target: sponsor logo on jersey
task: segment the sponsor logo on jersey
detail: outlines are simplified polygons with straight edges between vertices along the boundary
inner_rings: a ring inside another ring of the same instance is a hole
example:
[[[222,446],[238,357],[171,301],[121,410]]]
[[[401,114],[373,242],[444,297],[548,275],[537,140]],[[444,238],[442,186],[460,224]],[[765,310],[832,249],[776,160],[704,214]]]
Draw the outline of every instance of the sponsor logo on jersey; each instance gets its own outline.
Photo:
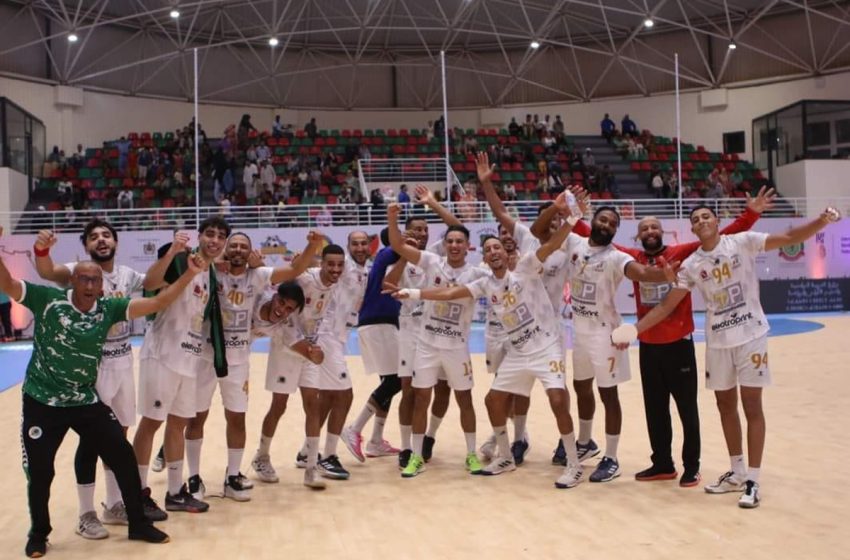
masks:
[[[121,357],[127,355],[132,352],[130,343],[125,342],[114,348],[108,349],[105,346],[102,351],[102,357],[107,359]]]
[[[574,315],[576,316],[593,319],[599,319],[599,312],[589,309],[583,305],[573,305],[572,310]]]
[[[425,330],[437,336],[442,336],[452,338],[461,338],[463,333],[461,331],[453,329],[453,328],[447,325],[437,327],[429,324],[425,324]]]
[[[516,347],[521,347],[529,340],[537,334],[543,332],[539,325],[538,325],[531,329],[527,329],[521,334],[515,338],[511,339],[511,344]]]
[[[202,346],[200,343],[194,344],[190,342],[184,342],[181,344],[181,348],[186,351],[199,356],[202,352]]]
[[[717,332],[741,325],[754,318],[752,312],[748,312],[748,313],[741,315],[734,313],[727,319],[711,325],[712,332]]]
[[[225,340],[224,343],[225,347],[230,348],[239,348],[249,346],[249,341],[245,339],[241,339],[235,336]]]

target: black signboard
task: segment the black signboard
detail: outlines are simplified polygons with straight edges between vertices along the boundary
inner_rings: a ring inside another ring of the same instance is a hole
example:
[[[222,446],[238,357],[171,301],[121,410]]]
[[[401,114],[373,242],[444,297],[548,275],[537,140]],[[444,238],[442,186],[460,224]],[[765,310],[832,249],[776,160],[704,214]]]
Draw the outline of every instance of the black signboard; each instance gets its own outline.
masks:
[[[760,285],[761,302],[765,313],[825,312],[830,311],[850,311],[850,278],[829,278],[825,279],[771,280],[761,280]]]

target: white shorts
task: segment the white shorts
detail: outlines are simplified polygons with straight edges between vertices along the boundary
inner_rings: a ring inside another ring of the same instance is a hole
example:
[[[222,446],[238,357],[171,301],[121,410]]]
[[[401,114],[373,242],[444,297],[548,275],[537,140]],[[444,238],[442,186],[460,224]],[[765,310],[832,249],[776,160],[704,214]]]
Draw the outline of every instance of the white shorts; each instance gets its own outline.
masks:
[[[495,374],[498,370],[500,365],[504,359],[507,352],[507,348],[509,344],[505,338],[495,338],[485,337],[485,359],[488,373]]]
[[[767,356],[767,334],[763,336],[737,347],[714,349],[706,347],[706,388],[715,391],[729,390],[739,385],[746,387],[766,387],[771,385],[771,378]]]
[[[156,358],[141,358],[140,362],[139,375],[138,410],[141,416],[164,422],[169,414],[184,418],[193,418],[196,414],[196,378],[192,376],[186,376],[172,369]]]
[[[104,367],[102,362],[99,371],[95,387],[101,401],[111,408],[120,424],[124,427],[134,426],[136,419],[136,397],[134,376],[131,362],[130,368],[118,368]]]
[[[228,375],[223,377],[217,377],[213,367],[206,368],[198,373],[196,388],[197,393],[196,402],[197,412],[204,412],[210,410],[216,387],[220,387],[222,403],[225,409],[232,412],[241,413],[247,412],[249,391],[249,363],[236,365],[228,363]]]
[[[539,380],[545,389],[565,389],[565,364],[561,343],[554,343],[544,350],[530,355],[520,355],[509,351],[505,356],[494,378],[491,389],[529,397],[535,380]]]
[[[581,381],[595,378],[598,387],[607,388],[613,387],[631,379],[628,349],[624,350],[617,350],[611,343],[609,330],[604,332],[591,334],[579,333],[574,340],[573,359],[573,373],[575,381]]]
[[[397,371],[400,378],[403,377],[409,378],[413,377],[416,352],[418,345],[418,330],[412,331],[401,329],[398,335],[398,366]]]
[[[438,380],[445,378],[452,390],[459,391],[471,390],[474,386],[472,365],[470,355],[466,347],[448,350],[439,348],[420,342],[417,348],[412,385],[415,388],[430,388],[436,385]]]
[[[358,327],[359,344],[366,374],[391,375],[397,373],[399,361],[399,331],[393,324],[376,324]]]
[[[345,359],[345,343],[331,338],[320,338],[317,343],[322,349],[324,354],[324,361],[319,365],[308,362],[305,367],[307,376],[315,378],[320,390],[337,391],[350,390],[352,386]]]

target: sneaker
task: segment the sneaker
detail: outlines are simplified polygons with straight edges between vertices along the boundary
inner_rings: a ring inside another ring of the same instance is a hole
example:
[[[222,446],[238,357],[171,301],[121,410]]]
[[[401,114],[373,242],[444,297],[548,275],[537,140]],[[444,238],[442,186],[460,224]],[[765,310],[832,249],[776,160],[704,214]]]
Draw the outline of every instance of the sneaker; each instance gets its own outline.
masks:
[[[565,468],[562,474],[555,482],[555,487],[559,489],[566,489],[574,487],[580,483],[585,469],[580,465],[570,465]]]
[[[262,482],[271,483],[275,483],[279,482],[279,478],[273,466],[270,461],[270,456],[267,454],[262,455],[258,453],[253,459],[251,465],[257,476]]]
[[[151,464],[151,470],[155,472],[159,472],[163,471],[165,467],[164,448],[160,447],[158,452]]]
[[[101,504],[103,508],[102,521],[104,525],[128,525],[128,519],[125,504],[121,501],[119,501],[110,508],[107,507],[105,503]]]
[[[250,489],[243,486],[241,481],[245,478],[240,472],[238,475],[232,476],[227,476],[224,485],[224,497],[233,499],[235,501],[242,502],[249,501],[251,497]]]
[[[595,441],[591,439],[587,444],[584,444],[577,442],[576,446],[578,459],[580,463],[586,460],[596,456],[601,452],[597,445]]]
[[[759,484],[751,480],[746,480],[744,490],[739,499],[738,502],[739,507],[747,509],[752,509],[758,507],[760,503],[760,499]]]
[[[595,470],[589,477],[590,482],[606,482],[612,480],[620,475],[620,470],[618,460],[606,456],[600,461]]]
[[[48,541],[45,537],[29,535],[25,549],[26,556],[30,558],[39,558],[44,556],[47,552]]]
[[[493,476],[507,472],[516,471],[517,466],[513,457],[508,458],[502,457],[496,457],[489,464],[480,471],[480,475]]]
[[[479,459],[474,451],[467,454],[465,461],[465,466],[467,470],[470,474],[475,475],[482,474],[483,467]]]
[[[342,480],[346,480],[350,477],[350,473],[342,466],[337,455],[332,455],[320,461],[319,461],[317,466],[319,474],[327,478]]]
[[[188,489],[184,483],[179,492],[173,496],[167,492],[165,499],[165,508],[169,511],[183,511],[191,513],[201,513],[206,512],[209,508],[209,504],[200,500],[196,499]]]
[[[479,454],[484,461],[491,461],[497,454],[497,445],[495,435],[491,434],[488,438],[479,448]]]
[[[142,502],[144,515],[147,520],[155,522],[164,521],[168,519],[168,514],[158,506],[157,502],[151,497],[151,489],[147,487],[142,490]]]
[[[237,476],[241,485],[242,485],[243,489],[250,490],[254,488],[254,483],[246,476],[243,473],[239,472]]]
[[[200,476],[198,475],[194,475],[188,478],[188,491],[196,500],[201,501],[205,498],[205,486]]]
[[[412,453],[412,449],[404,449],[399,453],[398,458],[399,469],[402,470],[407,466],[411,457]]]
[[[716,482],[705,486],[705,492],[713,494],[719,494],[733,492],[738,492],[744,490],[745,481],[737,476],[733,471],[728,471],[720,476]]]
[[[84,538],[95,540],[104,539],[109,537],[109,533],[98,518],[95,511],[89,511],[80,516],[77,528],[76,533]]]
[[[394,456],[399,454],[400,449],[394,447],[386,440],[382,440],[380,443],[368,442],[366,448],[366,457],[373,458],[387,456]]]
[[[422,457],[425,462],[430,461],[433,452],[433,448],[435,444],[435,438],[425,435],[424,437],[422,451]]]
[[[303,484],[308,487],[315,490],[322,490],[326,488],[326,483],[322,480],[320,478],[317,467],[313,467],[309,468],[305,468],[304,479]]]
[[[514,461],[517,466],[521,465],[524,461],[525,456],[528,454],[530,447],[529,443],[524,439],[513,442],[511,446],[511,452],[513,456]]]
[[[170,540],[169,536],[164,532],[158,529],[151,524],[143,524],[137,527],[134,527],[128,531],[128,536],[129,540],[137,540],[155,544],[164,544],[169,542]]]
[[[365,462],[365,456],[362,449],[362,443],[363,439],[361,433],[357,432],[349,426],[346,426],[341,432],[340,436],[347,448],[355,458],[360,462]]]
[[[650,481],[673,480],[679,475],[675,469],[675,468],[668,470],[659,468],[654,465],[635,474],[635,480],[640,481]]]
[[[693,487],[698,485],[701,480],[701,476],[699,472],[693,472],[685,471],[682,476],[679,482],[679,487]]]
[[[416,476],[425,470],[425,460],[421,455],[411,454],[409,461],[401,473],[402,478],[411,478]]]
[[[552,462],[553,466],[554,465],[566,466],[566,455],[564,446],[562,440],[559,440],[556,448],[553,453]]]
[[[307,468],[307,459],[308,459],[307,455],[302,453],[299,451],[296,456],[295,466],[302,469]],[[318,456],[318,460],[321,461],[322,457],[321,452]]]

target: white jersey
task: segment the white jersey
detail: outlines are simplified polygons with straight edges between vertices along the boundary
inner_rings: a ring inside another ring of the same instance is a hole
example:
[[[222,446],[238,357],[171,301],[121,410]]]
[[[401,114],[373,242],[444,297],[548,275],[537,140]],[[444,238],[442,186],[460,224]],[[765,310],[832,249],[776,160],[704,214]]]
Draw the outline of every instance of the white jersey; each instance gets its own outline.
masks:
[[[768,234],[756,232],[745,232],[731,235],[722,235],[717,246],[711,251],[698,250],[685,260],[678,274],[678,287],[689,289],[696,287],[700,290],[706,305],[706,321],[705,327],[707,346],[711,348],[731,348],[740,346],[765,335],[770,328],[761,306],[759,296],[759,282],[755,266],[755,256],[763,251]]]
[[[300,320],[305,337],[314,342],[318,334],[319,327],[323,320],[334,293],[335,285],[326,286],[320,279],[320,268],[311,268],[298,276],[296,280],[304,292],[305,303]]]
[[[491,310],[502,327],[505,338],[510,345],[511,350],[520,355],[531,355],[544,350],[560,339],[560,330],[556,315],[545,293],[545,287],[543,282],[544,264],[539,260],[534,252],[529,252],[522,256],[513,271],[508,271],[501,280],[492,274],[478,279],[467,286],[474,298],[485,297]]]
[[[200,367],[212,367],[213,352],[210,340],[210,321],[204,321],[204,311],[210,296],[209,275],[215,273],[211,266],[210,271],[197,274],[171,305],[157,313],[156,317],[148,326],[140,354],[141,358],[151,358],[156,359],[178,373],[195,378]],[[219,292],[223,288],[219,282]]]
[[[363,302],[367,285],[369,273],[372,266],[372,261],[367,261],[363,266],[359,265],[350,257],[346,257],[344,272],[340,278],[339,282],[346,295],[348,316],[347,314],[346,326],[350,328],[356,327],[358,323],[358,315]]]
[[[260,310],[263,305],[271,301],[271,297],[265,296],[259,299],[253,312],[251,334],[252,338],[270,337],[270,352],[277,349],[301,358],[300,354],[291,350],[292,346],[306,338],[303,332],[299,313],[293,313],[285,320],[272,323],[263,319],[260,315]]]
[[[445,349],[465,348],[468,342],[475,302],[467,298],[448,301],[426,301],[424,305],[419,340],[434,347]],[[425,251],[420,253],[420,260],[418,264],[426,273],[426,286],[438,288],[467,285],[482,277],[492,273],[467,263],[456,269],[449,265],[446,258]]]
[[[616,290],[625,276],[625,267],[634,260],[632,256],[618,250],[612,245],[601,247],[589,245],[589,240],[570,232],[560,251],[565,255],[570,282],[573,317],[573,323],[577,334],[591,334],[609,331],[621,325],[622,319],[616,308],[615,300]]]
[[[225,346],[228,365],[240,365],[249,363],[251,338],[251,323],[256,301],[262,297],[267,287],[271,286],[271,279],[274,269],[270,267],[261,267],[253,269],[247,269],[242,275],[234,275],[228,272],[218,273],[217,278],[222,292],[220,298]]]
[[[559,313],[563,305],[564,287],[570,274],[567,265],[567,255],[561,251],[555,251],[545,260],[544,265],[543,281],[547,295],[555,312]],[[541,245],[538,239],[534,237],[529,228],[520,222],[515,222],[513,236],[521,255],[536,251]]]
[[[122,321],[113,325],[109,331],[102,352],[101,369],[132,369],[133,365],[132,351],[130,343],[130,322]],[[145,275],[123,265],[115,265],[111,273],[103,271],[103,292],[106,297],[129,297],[141,291]],[[66,263],[65,265],[72,274],[77,263]]]

